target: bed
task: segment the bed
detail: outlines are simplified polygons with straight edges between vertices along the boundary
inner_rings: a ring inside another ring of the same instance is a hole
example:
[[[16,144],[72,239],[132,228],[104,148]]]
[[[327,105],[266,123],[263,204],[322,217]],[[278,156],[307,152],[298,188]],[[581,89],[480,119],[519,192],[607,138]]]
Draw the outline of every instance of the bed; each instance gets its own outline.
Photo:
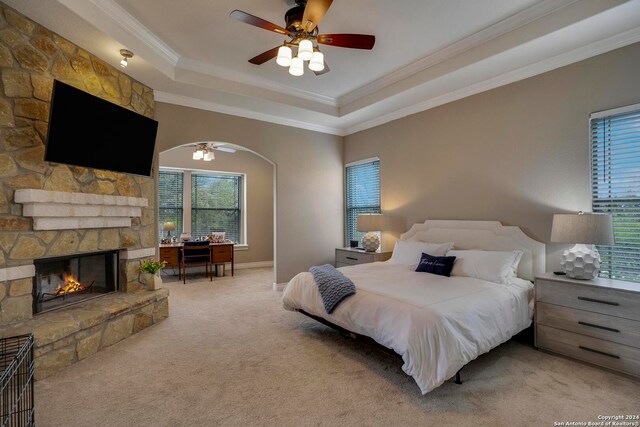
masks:
[[[338,270],[355,283],[356,294],[344,300],[331,314],[327,314],[311,272],[298,273],[287,285],[283,293],[284,309],[303,313],[338,329],[369,338],[402,357],[404,372],[414,378],[423,395],[457,374],[461,368],[480,355],[505,342],[531,325],[533,309],[533,278],[545,271],[545,245],[526,236],[520,228],[491,221],[428,220],[423,223],[413,225],[409,231],[400,236],[400,240],[438,243],[453,242],[455,250],[521,251],[522,255],[517,266],[517,273],[505,283],[497,283],[472,277],[457,276],[447,277],[417,272],[412,268],[389,261],[343,267]]]

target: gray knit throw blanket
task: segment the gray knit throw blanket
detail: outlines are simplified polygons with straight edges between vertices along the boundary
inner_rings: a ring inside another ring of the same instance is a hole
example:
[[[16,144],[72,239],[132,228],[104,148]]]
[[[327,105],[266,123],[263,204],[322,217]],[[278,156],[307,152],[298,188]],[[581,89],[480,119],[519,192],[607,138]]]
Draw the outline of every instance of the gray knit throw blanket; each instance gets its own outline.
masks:
[[[331,314],[342,301],[349,296],[355,294],[356,290],[355,286],[352,281],[345,276],[333,266],[329,264],[314,266],[309,269],[313,276],[323,301],[327,313]]]

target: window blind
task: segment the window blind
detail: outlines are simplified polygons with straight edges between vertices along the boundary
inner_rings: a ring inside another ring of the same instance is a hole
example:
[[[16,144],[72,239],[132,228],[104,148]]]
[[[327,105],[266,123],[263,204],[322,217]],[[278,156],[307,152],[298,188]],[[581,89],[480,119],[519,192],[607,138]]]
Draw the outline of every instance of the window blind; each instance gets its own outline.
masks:
[[[635,110],[609,115],[598,115],[590,120],[591,139],[592,211],[612,214],[615,244],[611,246],[597,245],[602,261],[600,276],[629,281],[640,282],[640,104]]]
[[[166,237],[168,232],[163,230],[163,224],[168,221],[174,222],[175,228],[171,235],[179,237],[182,232],[183,228],[183,172],[165,171],[161,170],[159,173],[159,220],[158,224],[159,230],[159,236]]]
[[[359,214],[372,213],[380,213],[380,160],[375,160],[346,166],[346,241],[347,247],[350,240],[355,240],[360,241],[365,233],[357,231],[357,218]]]
[[[198,174],[192,173],[191,217],[193,238],[203,236],[215,231],[224,231],[226,238],[238,243],[241,238],[241,217],[242,177],[235,175],[220,175]]]

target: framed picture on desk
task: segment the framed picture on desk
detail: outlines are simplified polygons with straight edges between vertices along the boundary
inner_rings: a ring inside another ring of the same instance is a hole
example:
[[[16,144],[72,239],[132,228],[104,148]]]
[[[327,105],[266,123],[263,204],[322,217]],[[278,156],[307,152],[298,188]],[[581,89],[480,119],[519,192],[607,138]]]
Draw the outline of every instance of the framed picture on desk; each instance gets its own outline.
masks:
[[[210,235],[209,240],[213,243],[225,243],[225,240],[226,232],[212,232]]]

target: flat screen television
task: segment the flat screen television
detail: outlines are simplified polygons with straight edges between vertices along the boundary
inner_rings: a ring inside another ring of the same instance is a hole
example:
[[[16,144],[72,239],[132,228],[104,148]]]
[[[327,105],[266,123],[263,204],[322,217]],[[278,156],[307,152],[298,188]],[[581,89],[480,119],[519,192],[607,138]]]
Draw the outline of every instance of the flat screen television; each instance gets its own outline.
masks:
[[[158,122],[135,112],[55,80],[53,88],[45,153],[45,161],[145,176],[150,176],[151,172]]]

